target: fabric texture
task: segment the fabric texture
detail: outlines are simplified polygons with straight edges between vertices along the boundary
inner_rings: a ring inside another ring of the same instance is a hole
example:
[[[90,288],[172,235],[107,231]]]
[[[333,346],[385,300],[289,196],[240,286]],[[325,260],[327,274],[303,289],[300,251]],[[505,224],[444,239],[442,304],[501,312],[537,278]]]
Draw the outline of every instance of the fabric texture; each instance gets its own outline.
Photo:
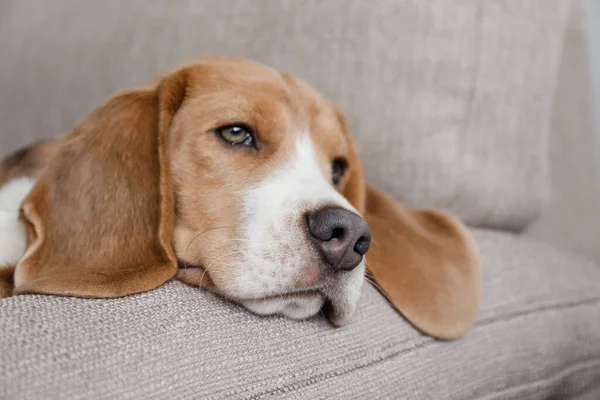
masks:
[[[378,186],[411,205],[434,206],[450,210],[474,226],[521,230],[536,217],[548,198],[548,128],[562,40],[569,2],[565,0],[492,1],[488,2],[434,0],[416,1],[309,0],[153,1],[149,7],[147,1],[91,0],[4,0],[0,6],[0,119],[3,123],[0,155],[32,140],[56,135],[69,130],[115,91],[139,85],[179,63],[201,54],[226,54],[253,58],[303,77],[335,101],[348,115],[370,177]]]
[[[550,193],[548,154],[551,149],[553,196],[545,216],[527,233],[595,257],[597,246],[591,177],[581,172],[581,162],[591,166],[589,110],[579,32],[569,29],[564,53],[561,48],[569,1],[554,0],[490,1],[305,0],[156,1],[80,0],[5,0],[0,3],[0,157],[22,145],[69,130],[115,91],[139,85],[177,64],[200,54],[227,54],[253,58],[303,77],[332,99],[346,112],[360,145],[370,179],[397,198],[414,205],[446,207],[472,225],[517,230],[528,226],[544,206]],[[281,318],[259,318],[209,293],[174,282],[148,293],[108,301],[29,295],[0,300],[0,399],[185,398],[399,399],[600,399],[600,266],[527,238],[477,229],[474,234],[483,257],[483,310],[473,331],[463,340],[442,343],[420,335],[390,307],[378,292],[367,285],[354,324],[336,330],[320,317],[299,323]],[[560,158],[560,148],[570,153]]]
[[[366,286],[354,323],[342,328],[333,328],[321,317],[302,322],[273,317],[258,317],[207,292],[174,281],[152,292],[109,301],[27,295],[0,300],[0,399],[59,399],[170,398],[255,399],[276,397],[299,399],[524,399],[573,398],[600,391],[600,319],[590,317],[600,315],[600,268],[592,263],[557,251],[547,245],[489,231],[474,232],[483,257],[484,284],[483,308],[475,327],[465,339],[441,343],[421,335],[399,316],[372,287]]]
[[[551,166],[551,200],[539,219],[528,230],[527,235],[531,236],[584,255],[600,263],[600,178],[597,173],[600,163],[595,152],[598,145],[595,134],[590,67],[586,34],[585,17],[579,2],[575,2],[570,16],[564,45],[558,86],[556,91],[552,116],[550,144]]]

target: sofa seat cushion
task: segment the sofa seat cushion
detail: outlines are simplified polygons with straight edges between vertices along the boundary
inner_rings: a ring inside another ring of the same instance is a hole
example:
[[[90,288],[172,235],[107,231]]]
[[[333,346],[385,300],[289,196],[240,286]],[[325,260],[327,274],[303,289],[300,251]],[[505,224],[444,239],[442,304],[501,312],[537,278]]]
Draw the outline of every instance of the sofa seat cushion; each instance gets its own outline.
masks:
[[[0,300],[0,398],[50,399],[59,398],[175,398],[254,399],[278,396],[298,399],[401,398],[405,399],[478,398],[493,399],[592,396],[600,393],[600,266],[544,245],[512,235],[485,231],[474,231],[483,258],[484,296],[478,323],[465,339],[444,343],[421,335],[400,317],[371,286],[366,286],[355,322],[343,328],[332,328],[322,317],[300,322],[274,317],[258,317],[211,294],[175,281],[149,293],[111,300],[83,299],[27,295]]]

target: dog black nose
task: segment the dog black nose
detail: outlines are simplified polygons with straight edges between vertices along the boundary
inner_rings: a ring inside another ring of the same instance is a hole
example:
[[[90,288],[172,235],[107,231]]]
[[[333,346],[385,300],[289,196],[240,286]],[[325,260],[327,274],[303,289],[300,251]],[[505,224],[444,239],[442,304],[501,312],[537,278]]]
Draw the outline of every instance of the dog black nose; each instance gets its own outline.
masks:
[[[356,214],[341,208],[327,208],[316,212],[308,214],[307,220],[309,232],[315,239],[326,261],[332,266],[334,270],[352,270],[359,264],[369,248],[371,240],[371,232],[369,226],[363,218]]]

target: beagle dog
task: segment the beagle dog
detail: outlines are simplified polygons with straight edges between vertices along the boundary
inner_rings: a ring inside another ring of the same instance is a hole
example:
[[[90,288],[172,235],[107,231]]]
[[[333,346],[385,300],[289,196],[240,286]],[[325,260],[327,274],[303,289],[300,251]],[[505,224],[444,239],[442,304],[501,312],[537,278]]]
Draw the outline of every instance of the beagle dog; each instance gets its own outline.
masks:
[[[292,76],[251,61],[224,57],[204,57],[182,66],[143,87],[118,93],[96,109],[67,136],[33,145],[4,159],[0,165],[0,297],[33,293],[94,298],[120,297],[151,290],[173,278],[214,292],[260,315],[280,314],[297,320],[309,317],[323,309],[334,326],[347,324],[355,311],[366,276],[407,320],[426,334],[446,340],[463,336],[474,323],[480,303],[480,268],[476,246],[459,220],[439,210],[418,210],[401,205],[366,183],[358,151],[341,112],[308,84]]]

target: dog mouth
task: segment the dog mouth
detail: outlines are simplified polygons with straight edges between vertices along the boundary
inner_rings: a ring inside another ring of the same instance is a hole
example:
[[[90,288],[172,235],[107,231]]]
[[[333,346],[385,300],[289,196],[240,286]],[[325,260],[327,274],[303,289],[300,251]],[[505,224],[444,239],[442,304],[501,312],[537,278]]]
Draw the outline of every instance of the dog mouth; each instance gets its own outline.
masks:
[[[178,260],[178,269],[198,269],[203,271],[206,269],[202,267],[202,266],[186,262],[187,261]]]
[[[253,297],[247,297],[241,298],[209,286],[204,288],[220,295],[229,300],[242,305],[254,313],[262,315],[279,314],[295,319],[304,319],[317,314],[321,312],[334,326],[346,325],[353,313],[355,307],[345,294],[346,291],[336,285],[332,287],[326,283],[308,288]],[[211,281],[205,268],[200,265],[178,260],[178,267],[181,273],[196,272],[202,275],[203,279]],[[277,304],[290,313],[268,306]],[[298,309],[303,307],[307,308],[306,314],[302,313]]]
[[[316,289],[314,290],[305,290],[294,292],[281,293],[249,299],[243,299],[245,300],[260,301],[264,301],[284,299],[309,299],[314,297],[319,296],[323,297],[323,293]]]

